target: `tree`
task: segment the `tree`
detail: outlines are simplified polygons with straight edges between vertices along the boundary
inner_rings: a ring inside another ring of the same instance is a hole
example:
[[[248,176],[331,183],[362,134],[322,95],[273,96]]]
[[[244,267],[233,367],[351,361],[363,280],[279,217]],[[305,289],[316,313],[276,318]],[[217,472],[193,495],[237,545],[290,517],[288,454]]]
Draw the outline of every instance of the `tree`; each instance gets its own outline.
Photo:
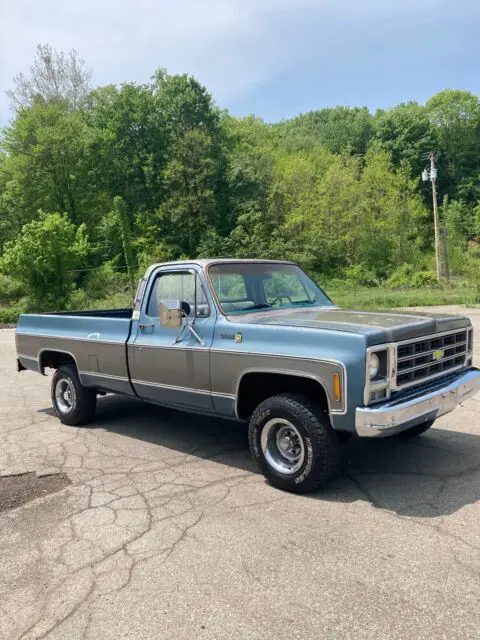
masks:
[[[394,166],[399,167],[405,162],[410,166],[412,177],[418,178],[425,165],[425,156],[436,147],[435,132],[425,107],[415,102],[404,103],[385,111],[380,109],[374,116],[374,137],[391,156]]]
[[[290,238],[292,256],[310,270],[327,274],[339,274],[343,267],[354,261],[356,239],[359,225],[357,218],[357,184],[360,167],[359,159],[348,154],[334,155],[320,147],[309,152],[300,153],[283,158],[277,167],[276,189],[277,195],[275,206],[285,210],[285,224],[286,236]]]
[[[18,221],[12,227],[12,231],[18,232],[22,225],[36,218],[38,210],[67,212],[74,223],[79,224],[85,222],[89,231],[93,230],[99,218],[111,202],[99,188],[91,169],[91,161],[87,150],[97,132],[89,127],[81,110],[71,112],[64,103],[52,103],[43,105],[39,104],[20,112],[10,126],[5,129],[3,144],[6,153],[0,168],[0,199],[8,217]]]
[[[340,106],[333,108],[327,108],[303,114],[289,121],[276,125],[277,133],[283,148],[290,153],[304,149],[310,149],[315,146],[323,146],[333,153],[339,153],[346,151],[356,154],[362,154],[366,151],[372,132],[372,117],[366,107],[354,108]]]
[[[372,145],[366,155],[365,164],[358,185],[357,205],[358,209],[358,227],[356,236],[357,254],[355,263],[363,263],[380,277],[386,277],[396,265],[408,262],[416,262],[419,257],[422,239],[419,235],[419,229],[427,215],[425,207],[417,191],[418,180],[411,180],[409,173],[409,166],[403,165],[394,172],[390,154],[379,145]]]
[[[249,117],[241,119],[225,116],[223,120],[227,160],[228,208],[223,233],[231,232],[227,242],[222,247],[227,254],[238,257],[252,257],[269,251],[273,229],[269,219],[269,201],[274,173],[274,162],[277,154],[273,128],[257,118]]]
[[[89,97],[85,116],[89,126],[97,133],[89,139],[88,152],[92,175],[99,189],[109,194],[109,204],[114,196],[121,196],[128,208],[129,215],[146,209],[152,211],[161,203],[163,196],[163,187],[160,175],[166,160],[166,130],[163,114],[157,109],[152,86],[127,83],[118,88],[114,86],[103,87],[92,92]]]
[[[480,227],[480,109],[478,97],[466,91],[444,91],[431,98],[425,106],[411,102],[371,115],[367,108],[338,107],[316,110],[273,125],[257,117],[237,118],[219,110],[208,90],[191,75],[171,75],[159,68],[147,84],[129,83],[89,90],[90,73],[75,52],[58,53],[48,46],[41,46],[29,74],[17,76],[11,97],[17,109],[14,119],[0,134],[0,252],[5,251],[5,269],[15,263],[29,288],[29,297],[37,307],[65,305],[68,297],[82,305],[92,298],[93,283],[108,281],[125,288],[125,277],[111,274],[126,263],[130,282],[135,271],[152,262],[198,256],[287,258],[300,260],[311,272],[364,284],[384,280],[399,270],[427,269],[432,259],[431,185],[419,181],[428,151],[438,152],[440,204],[443,200],[454,270],[466,274],[467,254],[477,250]],[[46,229],[60,246],[60,267],[48,272],[46,254],[55,266],[56,256]],[[88,254],[76,249],[71,256],[63,245],[63,235],[77,249],[88,232]],[[69,263],[88,266],[90,275],[70,278],[75,269]],[[41,211],[60,211],[51,219]],[[57,274],[70,274],[60,282]],[[99,284],[96,297],[105,287]]]
[[[214,138],[219,132],[220,121],[218,109],[214,105],[212,97],[205,88],[193,77],[186,74],[170,75],[163,69],[158,69],[154,74],[152,88],[155,96],[156,110],[161,113],[170,139],[174,139],[185,134],[192,129],[197,129]]]
[[[71,50],[67,53],[55,50],[48,44],[38,44],[34,61],[27,75],[20,73],[13,78],[14,89],[8,90],[7,94],[14,109],[18,111],[28,108],[36,104],[46,104],[57,101],[64,101],[72,110],[81,106],[90,90],[91,71],[83,60],[79,58],[75,50]]]
[[[478,196],[478,177],[480,173],[480,101],[478,97],[467,91],[451,90],[445,90],[433,96],[426,104],[426,112],[436,135],[439,170],[439,188],[442,195],[447,195],[452,199],[457,197],[462,191],[472,203]]]
[[[77,270],[82,267],[88,253],[88,240],[84,224],[77,228],[64,213],[42,213],[38,220],[25,224],[17,240],[7,243],[0,264],[0,270],[22,281],[26,287],[30,308],[37,310],[50,310],[56,308],[65,308],[77,277]]]
[[[163,179],[165,187],[165,199],[158,209],[158,235],[167,239],[168,244],[176,247],[177,255],[185,254],[189,256],[194,256],[203,234],[208,228],[217,225],[217,201],[215,195],[217,169],[213,144],[207,133],[197,129],[187,131],[176,140],[176,144],[171,150],[171,156],[163,171]]]
[[[116,196],[113,201],[114,208],[120,229],[122,241],[123,251],[127,268],[132,295],[134,291],[135,271],[135,264],[132,240],[132,235],[130,221],[125,204],[120,196]]]

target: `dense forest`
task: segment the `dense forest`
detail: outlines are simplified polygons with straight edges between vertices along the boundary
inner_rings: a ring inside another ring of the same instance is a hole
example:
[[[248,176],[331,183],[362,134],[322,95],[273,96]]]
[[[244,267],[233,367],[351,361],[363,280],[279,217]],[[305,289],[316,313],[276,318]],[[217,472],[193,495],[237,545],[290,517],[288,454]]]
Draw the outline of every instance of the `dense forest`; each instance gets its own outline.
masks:
[[[12,120],[2,131],[0,141],[0,304],[11,318],[21,309],[84,308],[105,297],[112,304],[117,293],[128,294],[139,273],[151,262],[200,256],[287,258],[297,260],[324,285],[402,288],[436,286],[431,183],[420,179],[429,153],[434,150],[438,165],[438,192],[441,226],[445,228],[452,285],[480,281],[480,99],[468,91],[446,90],[434,95],[423,105],[412,101],[371,114],[367,108],[336,107],[316,110],[279,123],[268,123],[255,116],[237,118],[219,109],[205,87],[190,75],[171,75],[159,68],[147,85],[128,83],[91,89],[89,68],[74,52],[64,54],[40,45],[30,73],[17,76],[9,96],[13,109]]]

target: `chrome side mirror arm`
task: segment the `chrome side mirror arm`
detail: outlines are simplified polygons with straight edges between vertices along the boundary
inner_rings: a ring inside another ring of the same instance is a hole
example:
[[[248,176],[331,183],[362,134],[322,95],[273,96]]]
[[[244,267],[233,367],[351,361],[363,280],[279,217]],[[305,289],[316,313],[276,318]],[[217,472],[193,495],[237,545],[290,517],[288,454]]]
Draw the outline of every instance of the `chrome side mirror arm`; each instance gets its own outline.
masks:
[[[187,328],[190,332],[196,339],[200,344],[203,348],[204,347],[206,343],[205,342],[196,331],[193,326],[194,325],[189,324],[187,318],[187,322],[183,327],[181,333],[175,338],[174,343],[175,344],[179,343],[182,339],[185,331]]]

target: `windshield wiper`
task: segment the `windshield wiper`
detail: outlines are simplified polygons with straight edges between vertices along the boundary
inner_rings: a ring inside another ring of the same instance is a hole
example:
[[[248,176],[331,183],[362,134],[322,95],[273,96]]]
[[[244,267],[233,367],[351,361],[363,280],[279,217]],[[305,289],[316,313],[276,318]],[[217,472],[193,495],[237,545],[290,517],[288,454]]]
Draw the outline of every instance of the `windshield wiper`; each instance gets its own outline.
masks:
[[[262,303],[260,304],[259,304],[241,309],[241,311],[245,311],[256,310],[266,308],[270,308],[273,306],[270,304],[266,303]]]
[[[296,304],[316,304],[318,301],[314,299],[315,300],[305,299],[307,300],[294,301],[290,304],[298,305]]]

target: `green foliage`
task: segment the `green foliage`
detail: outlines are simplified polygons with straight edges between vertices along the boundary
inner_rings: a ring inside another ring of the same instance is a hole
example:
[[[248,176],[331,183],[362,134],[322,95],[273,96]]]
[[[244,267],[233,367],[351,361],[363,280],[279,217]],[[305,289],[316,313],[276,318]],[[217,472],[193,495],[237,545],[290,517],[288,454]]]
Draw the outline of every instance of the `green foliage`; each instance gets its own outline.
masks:
[[[17,323],[19,315],[23,312],[23,309],[17,306],[16,307],[0,308],[0,324],[11,324],[13,325]]]
[[[88,299],[96,301],[112,295],[118,292],[128,292],[129,288],[129,279],[125,270],[119,271],[115,267],[111,262],[107,262],[99,267],[88,272],[82,283],[82,289],[85,293]]]
[[[471,179],[474,175],[478,176],[480,169],[480,99],[467,91],[451,90],[445,90],[435,95],[426,103],[425,110],[435,132],[439,156],[439,168],[443,175],[441,192],[452,197],[457,197],[463,193],[467,197],[467,201],[472,202],[471,197],[478,198],[480,194],[478,185],[473,184]]]
[[[387,286],[392,289],[412,289],[426,287],[438,287],[439,285],[434,272],[430,271],[425,271],[419,270],[411,264],[403,264],[395,270],[388,280],[387,282]]]
[[[479,292],[473,285],[466,287],[453,288],[443,287],[428,288],[392,289],[382,286],[375,288],[354,288],[346,286],[338,288],[327,288],[326,291],[335,303],[341,307],[361,309],[385,309],[432,306],[449,304],[472,305],[480,302]]]
[[[372,119],[367,108],[352,108],[340,106],[333,108],[328,108],[303,114],[291,120],[277,125],[282,147],[289,152],[293,152],[304,149],[310,149],[316,146],[321,146],[333,153],[340,153],[347,151],[356,154],[364,154],[367,148],[372,134]]]
[[[0,304],[15,304],[26,294],[31,308],[85,307],[111,296],[125,296],[138,275],[151,263],[190,257],[224,256],[297,260],[322,280],[346,289],[381,291],[395,292],[381,283],[410,292],[435,284],[431,184],[419,181],[426,163],[425,154],[435,150],[439,165],[438,189],[441,219],[445,224],[452,277],[476,281],[476,254],[480,233],[480,110],[478,97],[466,91],[442,91],[423,105],[411,101],[373,115],[365,108],[337,107],[317,110],[273,125],[255,117],[236,118],[216,107],[211,95],[194,77],[157,70],[149,83],[101,87],[88,93],[88,73],[76,55],[58,54],[47,47],[38,52],[36,75],[22,80],[27,91],[52,61],[53,77],[63,78],[57,96],[47,81],[39,100],[17,94],[16,101],[26,99],[0,138],[0,263]],[[69,73],[77,63],[86,74],[77,99],[70,94]],[[41,55],[52,53],[50,62]]]
[[[374,123],[374,136],[391,155],[392,161],[395,166],[399,166],[405,163],[411,169],[413,176],[418,178],[425,165],[425,157],[431,150],[436,148],[435,133],[424,107],[415,102],[409,102],[397,106],[386,111],[380,110],[375,114]]]
[[[88,252],[88,241],[84,224],[78,227],[69,221],[66,214],[41,212],[38,220],[25,224],[17,240],[7,243],[0,265],[1,270],[8,275],[20,279],[23,283],[27,294],[30,307],[40,311],[64,307],[73,289],[77,270],[82,267]]]
[[[130,221],[125,203],[120,196],[116,196],[113,201],[114,208],[118,221],[122,243],[124,257],[126,263],[132,294],[134,290],[135,272],[135,261],[132,240],[132,234]]]
[[[374,287],[378,286],[379,282],[374,273],[363,264],[353,266],[345,268],[345,274],[348,281],[352,283],[356,287],[360,286],[369,287]]]
[[[25,287],[21,281],[0,273],[0,304],[7,304],[15,301],[22,297],[25,293]]]

